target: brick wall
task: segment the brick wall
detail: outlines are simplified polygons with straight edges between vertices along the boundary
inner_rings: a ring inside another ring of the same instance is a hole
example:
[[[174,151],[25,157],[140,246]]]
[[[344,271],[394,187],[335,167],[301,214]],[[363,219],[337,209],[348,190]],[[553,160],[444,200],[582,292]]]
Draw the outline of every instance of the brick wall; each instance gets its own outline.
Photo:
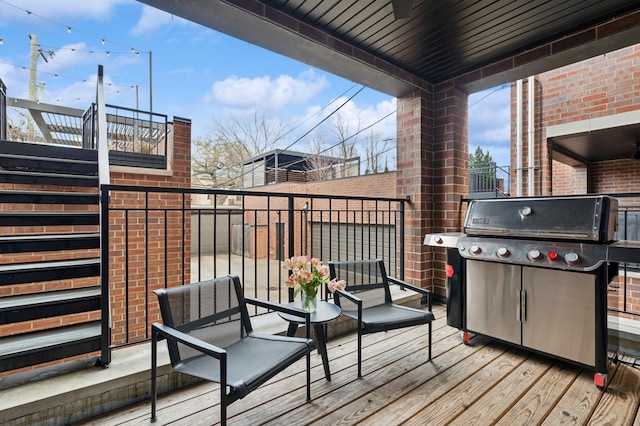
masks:
[[[594,164],[578,168],[573,168],[550,159],[550,153],[546,143],[545,128],[553,126],[633,111],[640,110],[640,85],[638,81],[640,74],[640,44],[602,55],[574,64],[541,74],[536,76],[535,101],[536,157],[535,162],[537,195],[552,195],[583,194],[589,192],[637,192],[637,180],[640,170],[638,163],[631,160],[619,160]],[[511,95],[512,148],[511,152],[512,184],[515,194],[516,148],[516,122],[515,118],[516,104],[516,86],[514,82]],[[527,143],[526,139],[527,119],[527,81],[523,83],[523,165],[527,165]],[[526,196],[526,168],[522,173]]]
[[[109,277],[111,297],[112,325],[112,343],[117,344],[146,338],[148,331],[145,326],[160,319],[156,296],[151,291],[166,286],[173,286],[190,282],[190,215],[184,215],[179,211],[165,213],[165,209],[190,207],[190,195],[183,199],[181,194],[150,193],[147,198],[143,192],[121,192],[113,191],[111,196],[110,239],[111,244]],[[174,117],[173,128],[173,150],[169,155],[170,170],[158,171],[131,168],[111,167],[111,184],[118,185],[191,188],[190,168],[191,132],[191,121]],[[124,213],[116,210],[122,206],[129,208],[138,207],[144,210],[129,213],[125,223]],[[128,246],[125,247],[125,235],[128,231]],[[147,306],[149,307],[149,319],[145,318]],[[149,210],[147,217],[144,208]]]

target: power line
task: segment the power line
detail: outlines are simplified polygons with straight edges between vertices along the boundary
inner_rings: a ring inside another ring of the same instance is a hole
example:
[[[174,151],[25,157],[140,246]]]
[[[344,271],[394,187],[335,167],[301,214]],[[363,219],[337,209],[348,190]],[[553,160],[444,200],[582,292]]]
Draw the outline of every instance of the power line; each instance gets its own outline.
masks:
[[[104,54],[108,56],[113,55],[125,55],[136,54],[137,57],[141,52],[136,50],[132,51],[99,50],[95,50],[91,49],[89,50],[78,48],[69,47],[63,46],[52,46],[39,43],[36,45],[41,48],[47,48],[47,50],[55,49],[56,50],[65,50],[70,51],[74,53],[78,52],[82,53],[95,54]],[[13,45],[31,46],[29,43],[24,43],[10,39],[4,38],[0,40],[2,40],[2,44],[6,44],[8,40]],[[147,51],[142,53],[148,53]]]
[[[488,93],[479,99],[478,99],[472,104],[468,106],[468,109],[470,109],[477,104],[491,95],[500,91],[508,87],[509,86],[505,84],[501,86]]]
[[[342,104],[336,108],[328,115],[321,120],[301,136],[299,137],[286,147],[281,150],[284,151],[288,150],[297,143],[327,120],[341,109],[345,105],[366,88],[362,85],[359,90],[346,100]],[[222,184],[227,185],[232,182],[242,177],[247,173],[251,173],[259,166],[253,166],[255,167],[246,172],[242,172],[238,177],[232,178],[227,181]],[[242,167],[242,164],[233,165],[237,167]]]
[[[38,14],[34,12],[20,7],[4,0],[0,0],[0,4],[1,3],[26,13],[27,15],[36,17],[40,19],[63,28],[69,33],[74,31],[96,39],[100,41],[103,45],[107,42],[114,45],[128,49],[133,53],[150,53],[147,51],[143,51],[108,39],[104,37],[98,36],[76,28],[61,23]]]
[[[343,140],[336,143],[315,154],[319,155],[325,153],[347,141],[353,138],[383,121],[397,112],[395,110],[391,112],[368,125]],[[328,116],[306,133],[297,139],[286,148],[283,149],[283,152],[287,150],[313,130],[319,126],[323,122],[330,117],[338,112],[343,106],[364,89],[363,85],[360,90],[337,108]],[[242,178],[244,175],[252,173],[258,166],[254,166],[252,169],[246,172],[243,171],[239,176],[232,178],[222,184],[223,186]],[[297,164],[307,160],[304,158],[291,163],[289,165]],[[385,152],[391,149],[391,148],[385,151]]]
[[[319,114],[325,110],[330,106],[338,99],[344,96],[354,88],[357,87],[355,83],[348,88],[339,95],[331,100],[319,110],[315,113],[311,115],[288,131],[279,137],[279,139],[285,137],[300,127],[308,121]]]

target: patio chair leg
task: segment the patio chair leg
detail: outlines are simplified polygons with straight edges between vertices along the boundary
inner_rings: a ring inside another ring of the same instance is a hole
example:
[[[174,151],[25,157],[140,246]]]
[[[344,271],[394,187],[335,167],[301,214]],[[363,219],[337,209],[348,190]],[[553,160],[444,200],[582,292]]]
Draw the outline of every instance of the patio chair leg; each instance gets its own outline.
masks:
[[[428,326],[429,328],[429,340],[428,357],[428,361],[431,361],[432,359],[432,322],[429,322]]]
[[[357,377],[360,378],[362,377],[361,370],[361,361],[362,355],[361,357],[362,347],[362,335],[360,327],[358,330],[358,352],[357,357],[358,369],[358,373]]]
[[[227,421],[227,417],[226,394],[226,386],[221,386],[221,402],[220,406],[221,414],[221,426],[226,426]]]
[[[306,373],[307,385],[306,383],[307,391],[307,401],[311,401],[310,385],[311,377],[310,370],[311,366],[310,359],[310,355],[311,354],[307,353],[306,358],[307,369]]]
[[[157,421],[156,412],[157,388],[157,370],[156,372],[157,364],[157,333],[154,328],[152,332],[152,364],[151,368],[152,372],[151,383],[151,417],[150,421],[153,423]]]

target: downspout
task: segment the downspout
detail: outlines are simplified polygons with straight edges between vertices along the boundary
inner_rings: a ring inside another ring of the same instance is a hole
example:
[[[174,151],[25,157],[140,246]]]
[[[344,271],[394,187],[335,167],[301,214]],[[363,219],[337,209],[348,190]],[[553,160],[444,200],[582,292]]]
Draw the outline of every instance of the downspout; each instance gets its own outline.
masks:
[[[521,197],[522,195],[522,142],[523,144],[522,135],[522,79],[517,80],[516,115],[516,191],[516,196]]]
[[[534,163],[534,90],[534,77],[530,76],[528,79],[528,196],[534,196],[534,174],[535,170]]]

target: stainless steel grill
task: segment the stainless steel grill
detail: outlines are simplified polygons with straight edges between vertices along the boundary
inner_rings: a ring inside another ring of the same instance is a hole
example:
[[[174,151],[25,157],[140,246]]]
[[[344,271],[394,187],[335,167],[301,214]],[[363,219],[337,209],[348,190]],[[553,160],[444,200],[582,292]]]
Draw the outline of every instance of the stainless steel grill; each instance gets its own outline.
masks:
[[[614,242],[614,236],[617,226],[618,201],[614,198],[603,196],[582,196],[578,197],[558,197],[473,200],[469,204],[462,234],[426,234],[424,244],[447,248],[447,323],[461,330],[466,343],[473,334],[480,334],[595,369],[594,383],[604,389],[617,357],[617,345],[609,340],[607,324],[607,285],[617,274],[617,261],[623,261],[632,248],[624,242]]]

